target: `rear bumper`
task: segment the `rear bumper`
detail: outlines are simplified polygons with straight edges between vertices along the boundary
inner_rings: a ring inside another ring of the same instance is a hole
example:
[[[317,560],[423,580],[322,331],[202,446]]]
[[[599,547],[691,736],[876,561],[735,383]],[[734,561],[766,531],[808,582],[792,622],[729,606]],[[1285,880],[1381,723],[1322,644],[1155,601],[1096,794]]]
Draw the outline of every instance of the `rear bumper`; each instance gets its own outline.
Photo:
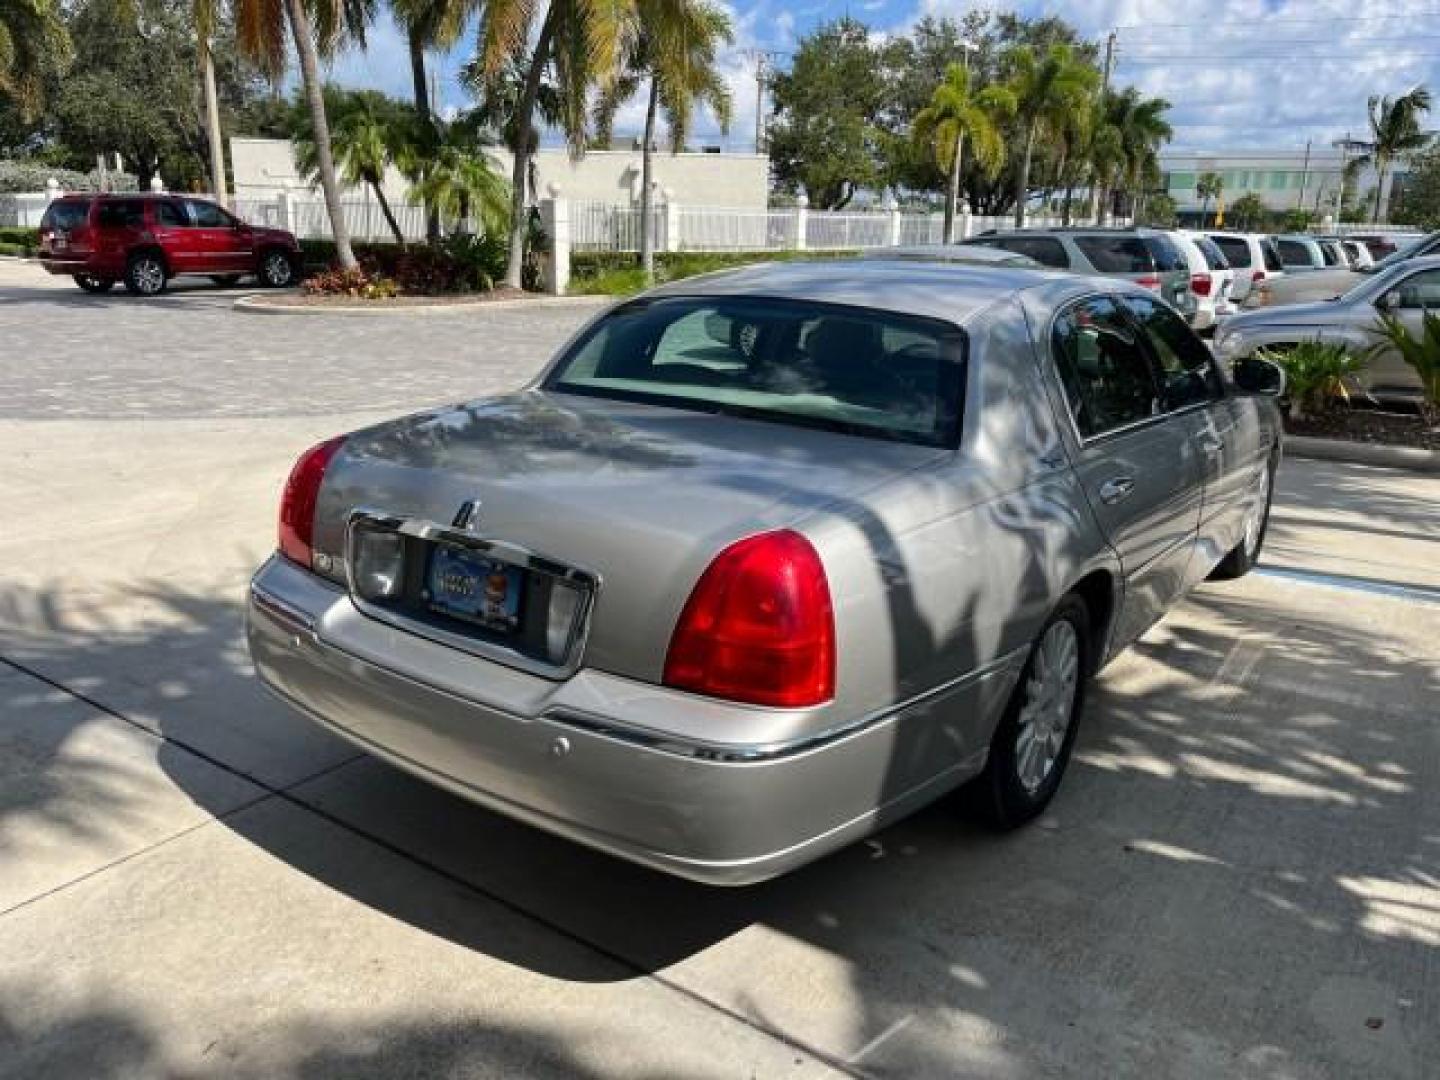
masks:
[[[94,273],[93,260],[87,257],[70,258],[44,253],[38,254],[38,260],[44,269],[51,274],[65,276],[87,273]]]
[[[252,580],[247,624],[251,655],[263,683],[299,711],[370,752],[461,796],[551,832],[651,867],[706,883],[740,885],[771,878],[851,842],[955,787],[983,767],[984,747],[946,755],[936,750],[955,741],[943,718],[997,716],[1024,659],[1017,654],[886,715],[811,742],[787,747],[734,748],[725,755],[629,724],[616,703],[644,696],[651,716],[659,694],[678,712],[699,706],[692,696],[583,669],[561,684],[467,655],[464,659],[520,707],[504,709],[440,687],[415,670],[413,658],[438,649],[453,663],[454,649],[405,637],[406,670],[398,670],[374,655],[362,656],[327,639],[327,626],[363,619],[344,592],[279,559],[271,559]],[[583,710],[564,703],[578,700],[594,704]]]

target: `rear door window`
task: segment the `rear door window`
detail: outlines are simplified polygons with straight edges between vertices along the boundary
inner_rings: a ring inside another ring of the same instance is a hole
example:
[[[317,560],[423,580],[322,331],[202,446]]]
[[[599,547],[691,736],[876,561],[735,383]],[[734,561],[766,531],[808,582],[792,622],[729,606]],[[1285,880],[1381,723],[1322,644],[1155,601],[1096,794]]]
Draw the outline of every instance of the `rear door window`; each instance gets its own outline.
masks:
[[[169,201],[162,201],[155,204],[155,211],[157,223],[160,227],[175,228],[188,228],[190,224],[179,204]]]
[[[1395,289],[1400,307],[1406,309],[1440,310],[1440,271],[1429,270],[1413,274],[1402,281]]]
[[[1142,328],[1161,369],[1163,398],[1166,409],[1171,411],[1223,397],[1223,385],[1209,350],[1173,310],[1150,298],[1126,295],[1122,302]]]
[[[1156,267],[1162,272],[1189,271],[1188,262],[1175,243],[1166,236],[1148,236],[1143,238],[1143,242],[1150,251]]]
[[[1210,270],[1224,270],[1232,268],[1229,260],[1216,243],[1207,237],[1196,237],[1194,241],[1202,253]]]
[[[1014,253],[1027,256],[1047,267],[1069,269],[1070,261],[1060,241],[1052,237],[1035,236],[1033,237],[1008,237],[998,241],[997,246]]]
[[[1213,236],[1209,238],[1221,251],[1232,268],[1249,268],[1251,264],[1251,256],[1250,245],[1248,241],[1239,237],[1231,237]]]
[[[66,232],[86,225],[91,204],[90,200],[62,200],[52,202],[43,215],[40,228]]]
[[[1308,268],[1316,265],[1310,248],[1302,242],[1293,240],[1280,239],[1275,242],[1280,260],[1284,267]]]
[[[1140,340],[1140,330],[1111,297],[1096,297],[1073,304],[1056,318],[1051,335],[1051,350],[1069,406],[1081,436],[1091,438],[1161,414],[1160,390],[1151,360]]]
[[[1261,244],[1265,268],[1269,272],[1279,272],[1283,270],[1283,263],[1275,243],[1269,240],[1263,240]]]
[[[628,304],[601,318],[559,361],[544,385],[549,390],[698,412],[723,414],[934,446],[953,446],[958,438],[965,357],[964,332],[947,322],[877,310],[755,297],[673,297]]]
[[[1076,245],[1099,273],[1150,273],[1156,271],[1156,264],[1152,252],[1140,237],[1117,235],[1113,236],[1080,236],[1075,238]]]
[[[140,200],[105,200],[100,203],[97,215],[97,224],[102,228],[121,228],[138,229],[144,227],[144,202]]]

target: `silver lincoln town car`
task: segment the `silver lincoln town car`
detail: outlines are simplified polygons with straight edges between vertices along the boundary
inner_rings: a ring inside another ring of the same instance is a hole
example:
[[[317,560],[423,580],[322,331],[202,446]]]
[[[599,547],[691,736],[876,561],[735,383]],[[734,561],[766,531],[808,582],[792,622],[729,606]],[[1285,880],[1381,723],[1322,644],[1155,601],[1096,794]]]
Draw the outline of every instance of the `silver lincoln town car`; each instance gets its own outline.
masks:
[[[1056,793],[1076,738],[1087,679],[1202,579],[1243,575],[1260,553],[1280,446],[1278,368],[1250,359],[1226,373],[1173,310],[1137,285],[1045,271],[899,261],[771,264],[679,282],[618,305],[588,323],[528,389],[417,414],[329,440],[302,455],[283,490],[278,551],[255,575],[249,592],[249,646],[261,679],[285,701],[363,748],[459,795],[601,850],[707,883],[743,884],[772,877],[858,839],[968,781],[983,812],[1004,828],[1032,819]]]

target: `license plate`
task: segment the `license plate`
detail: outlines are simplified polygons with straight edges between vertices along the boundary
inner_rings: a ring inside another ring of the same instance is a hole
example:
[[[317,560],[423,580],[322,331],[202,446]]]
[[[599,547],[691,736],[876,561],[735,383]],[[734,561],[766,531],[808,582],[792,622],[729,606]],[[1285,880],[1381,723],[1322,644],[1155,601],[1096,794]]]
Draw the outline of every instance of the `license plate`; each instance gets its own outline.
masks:
[[[58,251],[62,251],[68,248],[68,238],[64,236],[58,235],[52,239],[52,249]]]
[[[524,572],[520,568],[463,548],[437,544],[432,551],[426,576],[425,601],[434,612],[476,624],[500,633],[515,633],[520,625]]]

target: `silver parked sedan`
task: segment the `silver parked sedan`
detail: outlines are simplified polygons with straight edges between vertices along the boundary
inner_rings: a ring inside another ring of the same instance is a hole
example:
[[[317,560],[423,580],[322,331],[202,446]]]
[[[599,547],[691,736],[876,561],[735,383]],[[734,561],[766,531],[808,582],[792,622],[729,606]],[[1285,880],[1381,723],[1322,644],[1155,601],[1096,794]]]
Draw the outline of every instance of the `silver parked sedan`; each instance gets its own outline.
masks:
[[[1223,324],[1214,341],[1216,351],[1223,361],[1247,357],[1266,350],[1282,350],[1304,341],[1318,340],[1343,346],[1358,356],[1382,340],[1375,330],[1382,314],[1391,313],[1420,337],[1426,312],[1440,313],[1440,254],[1396,261],[1385,269],[1368,274],[1355,274],[1347,292],[1338,289],[1327,300],[1265,308],[1237,315]],[[1376,398],[1412,401],[1423,396],[1420,378],[1395,350],[1386,348],[1373,357],[1358,378],[1363,388]]]
[[[882,261],[770,265],[683,281],[621,304],[590,322],[527,390],[418,414],[324,442],[297,461],[282,498],[279,548],[250,585],[249,647],[263,682],[310,717],[404,769],[511,816],[629,859],[705,882],[739,884],[774,876],[860,838],[967,781],[994,822],[1013,827],[1037,815],[1055,793],[1073,749],[1087,679],[1206,576],[1238,577],[1254,564],[1262,544],[1280,441],[1277,368],[1253,361],[1227,376],[1176,313],[1143,288],[1116,281],[996,267]]]

